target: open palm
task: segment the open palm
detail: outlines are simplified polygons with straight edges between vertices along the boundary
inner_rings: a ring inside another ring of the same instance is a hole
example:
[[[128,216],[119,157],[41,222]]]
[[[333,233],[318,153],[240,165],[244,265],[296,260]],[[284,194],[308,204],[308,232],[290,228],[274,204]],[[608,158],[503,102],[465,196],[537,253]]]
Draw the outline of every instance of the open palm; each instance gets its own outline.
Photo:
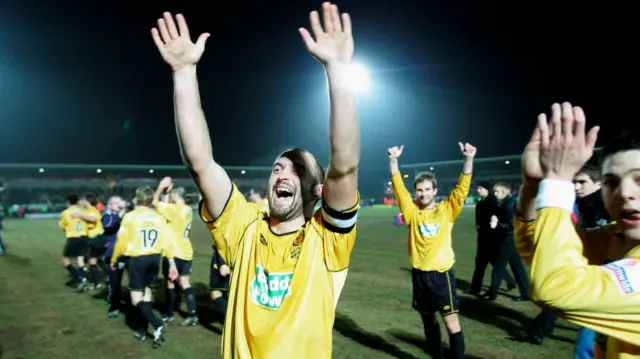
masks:
[[[204,51],[206,41],[210,34],[206,33],[201,34],[196,43],[191,42],[188,26],[183,15],[177,13],[175,21],[171,13],[165,12],[162,18],[157,20],[158,27],[151,30],[153,40],[165,62],[175,71],[179,70],[185,67],[197,64],[201,57]]]
[[[354,44],[352,33],[350,16],[346,13],[341,16],[336,5],[326,2],[322,6],[324,28],[321,23],[318,12],[314,11],[310,13],[310,26],[313,33],[313,38],[308,30],[300,27],[299,31],[306,46],[311,55],[324,64],[336,62],[344,64],[349,64],[354,52]]]

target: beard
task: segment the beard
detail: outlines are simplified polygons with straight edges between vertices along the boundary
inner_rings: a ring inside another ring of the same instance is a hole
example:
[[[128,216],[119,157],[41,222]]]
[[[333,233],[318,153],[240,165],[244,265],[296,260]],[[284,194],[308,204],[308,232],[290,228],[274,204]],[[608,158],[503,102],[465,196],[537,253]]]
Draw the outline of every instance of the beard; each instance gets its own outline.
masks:
[[[269,201],[269,209],[270,211],[269,216],[281,222],[288,221],[292,220],[298,217],[303,216],[303,205],[301,196],[298,194],[293,197],[292,203],[287,206],[276,206],[274,203],[274,196],[270,196]]]

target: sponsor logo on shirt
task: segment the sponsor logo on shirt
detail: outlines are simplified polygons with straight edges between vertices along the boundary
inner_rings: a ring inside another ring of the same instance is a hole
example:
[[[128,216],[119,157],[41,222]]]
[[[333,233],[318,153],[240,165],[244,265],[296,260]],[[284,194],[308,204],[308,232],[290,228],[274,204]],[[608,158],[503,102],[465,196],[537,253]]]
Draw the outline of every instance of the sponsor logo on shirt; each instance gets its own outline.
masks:
[[[608,264],[603,267],[610,273],[623,294],[631,294],[640,291],[640,261],[635,259],[627,258],[620,260]]]
[[[256,269],[256,276],[251,284],[250,295],[251,300],[256,304],[265,308],[274,310],[278,310],[282,304],[284,298],[291,295],[290,285],[293,273],[292,272],[284,273],[266,273],[263,267],[257,264]]]
[[[436,224],[420,224],[419,227],[422,236],[427,237],[434,237],[438,234],[439,228],[439,223],[434,223]]]

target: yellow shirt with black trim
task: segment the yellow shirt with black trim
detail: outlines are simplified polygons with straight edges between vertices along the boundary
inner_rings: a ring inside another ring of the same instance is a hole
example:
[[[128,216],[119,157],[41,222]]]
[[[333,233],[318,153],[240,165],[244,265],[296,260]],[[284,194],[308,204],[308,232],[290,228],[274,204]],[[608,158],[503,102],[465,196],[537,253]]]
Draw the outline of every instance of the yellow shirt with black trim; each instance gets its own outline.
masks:
[[[84,215],[91,218],[95,219],[95,222],[86,222],[88,233],[88,238],[94,238],[104,233],[104,229],[101,220],[102,220],[102,216],[99,210],[95,206],[91,206],[84,210]]]
[[[88,234],[87,223],[77,216],[84,214],[84,209],[76,205],[70,206],[61,213],[61,218],[59,223],[60,227],[64,232],[67,239],[74,238],[86,237]],[[73,218],[75,214],[76,218]]]
[[[193,215],[193,209],[189,206],[185,204],[181,204],[160,202],[154,202],[155,209],[165,217],[173,231],[176,239],[176,249],[174,254],[176,258],[188,261],[193,260],[193,249],[190,237]]]
[[[176,250],[176,241],[174,232],[168,224],[164,216],[155,210],[147,207],[139,207],[125,214],[122,219],[121,226],[117,235],[117,239],[111,261],[112,264],[116,264],[120,256],[137,257],[157,254],[161,254],[168,258],[174,258]]]
[[[452,268],[455,261],[455,257],[452,246],[452,231],[454,222],[463,209],[470,189],[472,174],[461,174],[457,184],[444,201],[437,204],[433,209],[421,209],[414,200],[404,183],[400,170],[391,176],[393,189],[396,200],[406,224],[409,228],[409,249],[410,261],[413,268],[423,271],[433,271],[444,272]]]
[[[234,184],[228,201],[221,215],[214,221],[201,201],[200,214],[214,235],[217,248],[232,271],[229,293],[229,304],[223,332],[222,358],[258,358],[271,359],[294,358],[332,358],[332,329],[335,317],[335,307],[346,278],[346,273],[356,236],[356,226],[359,198],[354,198],[354,206],[349,210],[338,212],[325,205],[308,220],[305,225],[295,232],[278,235],[270,230],[268,216],[256,203],[248,202]]]
[[[575,196],[572,182],[544,180],[540,185],[536,206],[538,210],[535,221],[526,222],[517,216],[515,222],[515,234],[516,248],[523,259],[531,265],[531,278],[532,300],[541,307],[546,308],[563,318],[584,327],[592,329],[598,333],[595,349],[596,358],[640,359],[640,244],[630,249],[615,223],[589,230],[576,229],[571,219],[571,215]]]

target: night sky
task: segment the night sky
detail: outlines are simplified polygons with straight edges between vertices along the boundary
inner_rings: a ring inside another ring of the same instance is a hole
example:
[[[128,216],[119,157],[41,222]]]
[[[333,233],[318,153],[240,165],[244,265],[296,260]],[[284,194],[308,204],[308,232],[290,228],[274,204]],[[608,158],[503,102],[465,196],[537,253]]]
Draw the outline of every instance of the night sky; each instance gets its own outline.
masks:
[[[205,31],[212,34],[198,68],[203,105],[211,131],[215,159],[223,165],[270,165],[278,152],[293,145],[307,148],[326,164],[328,157],[328,104],[322,67],[307,54],[296,28],[308,25],[308,11],[319,9],[321,1],[175,1],[170,5],[157,0],[142,8],[125,1],[2,1],[0,16],[0,162],[17,162],[181,164],[174,128],[171,73],[154,46],[149,32],[163,11],[185,14],[193,38]],[[589,123],[602,125],[601,139],[608,138],[638,118],[624,102],[635,89],[631,80],[630,53],[637,44],[627,32],[630,9],[604,7],[599,3],[574,6],[566,2],[502,1],[345,1],[336,3],[352,16],[357,60],[369,68],[374,88],[359,101],[362,141],[362,170],[385,175],[387,147],[402,143],[406,145],[403,163],[458,159],[457,140],[476,144],[480,157],[519,153],[530,135],[538,112],[547,111],[552,102],[569,100],[586,108]]]

